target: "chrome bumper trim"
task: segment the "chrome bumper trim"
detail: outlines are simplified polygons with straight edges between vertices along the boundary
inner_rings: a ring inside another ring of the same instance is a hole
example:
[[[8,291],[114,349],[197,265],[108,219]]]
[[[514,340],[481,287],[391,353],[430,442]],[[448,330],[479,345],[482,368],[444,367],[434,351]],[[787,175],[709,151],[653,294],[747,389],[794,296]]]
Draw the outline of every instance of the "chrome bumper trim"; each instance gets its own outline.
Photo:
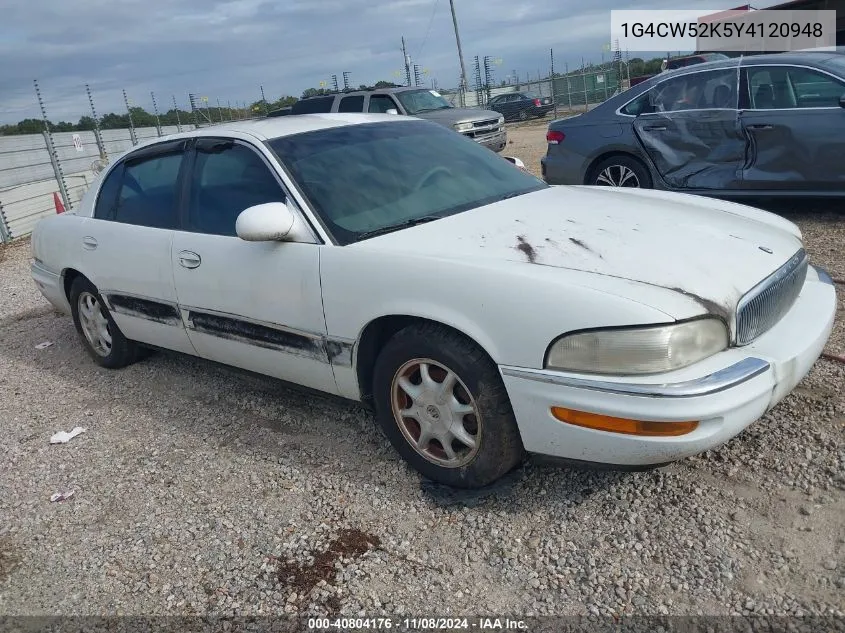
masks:
[[[770,362],[750,356],[728,367],[708,375],[688,381],[672,383],[655,383],[643,384],[603,381],[590,378],[575,377],[548,370],[542,370],[504,366],[500,368],[503,375],[546,383],[554,385],[618,394],[659,398],[678,398],[702,396],[725,391],[770,370]]]

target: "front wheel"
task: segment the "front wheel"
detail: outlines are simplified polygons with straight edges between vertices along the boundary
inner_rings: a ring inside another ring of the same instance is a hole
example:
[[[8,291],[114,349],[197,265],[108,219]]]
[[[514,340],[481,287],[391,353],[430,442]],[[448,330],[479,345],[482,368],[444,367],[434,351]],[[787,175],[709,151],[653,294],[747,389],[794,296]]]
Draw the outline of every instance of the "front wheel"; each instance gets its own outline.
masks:
[[[374,374],[374,401],[377,420],[394,447],[412,467],[429,479],[451,486],[463,488],[479,488],[491,483],[508,472],[521,462],[524,452],[516,422],[505,388],[496,366],[483,350],[470,340],[448,328],[434,324],[420,324],[406,327],[388,341],[377,359]]]
[[[586,184],[600,186],[638,188],[651,188],[652,182],[648,170],[642,162],[630,156],[618,155],[604,160],[593,169],[591,177]]]

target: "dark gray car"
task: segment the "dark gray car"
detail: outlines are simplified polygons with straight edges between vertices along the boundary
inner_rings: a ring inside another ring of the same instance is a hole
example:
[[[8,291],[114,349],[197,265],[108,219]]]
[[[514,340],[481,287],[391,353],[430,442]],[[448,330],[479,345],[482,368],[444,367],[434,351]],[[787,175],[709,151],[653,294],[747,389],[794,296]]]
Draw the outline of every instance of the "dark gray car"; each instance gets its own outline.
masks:
[[[541,159],[543,177],[549,184],[578,184],[654,188],[723,196],[815,196],[845,196],[845,55],[840,52],[803,52],[748,57],[705,63],[661,74],[614,97],[589,112],[571,118],[554,121],[549,125],[547,154]]]

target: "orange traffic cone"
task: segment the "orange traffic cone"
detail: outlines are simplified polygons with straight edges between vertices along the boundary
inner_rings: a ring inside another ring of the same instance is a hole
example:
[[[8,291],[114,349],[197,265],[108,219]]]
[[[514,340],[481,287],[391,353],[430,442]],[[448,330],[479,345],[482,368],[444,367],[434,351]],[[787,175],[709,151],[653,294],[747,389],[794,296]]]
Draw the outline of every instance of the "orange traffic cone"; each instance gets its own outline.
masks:
[[[66,210],[57,192],[54,192],[54,203],[57,215],[58,214],[64,213]]]

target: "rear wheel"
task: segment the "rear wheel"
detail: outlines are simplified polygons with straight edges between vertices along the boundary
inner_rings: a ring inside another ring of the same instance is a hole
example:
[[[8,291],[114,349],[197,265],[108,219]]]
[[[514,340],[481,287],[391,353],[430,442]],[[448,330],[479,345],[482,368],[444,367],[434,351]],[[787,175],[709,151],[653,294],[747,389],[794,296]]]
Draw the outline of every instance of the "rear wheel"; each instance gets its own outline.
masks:
[[[525,121],[528,119],[528,115],[527,111],[524,109],[519,111],[518,117],[520,121]]]
[[[587,184],[599,186],[639,188],[651,188],[652,184],[651,177],[645,165],[637,159],[627,155],[619,155],[610,157],[602,161],[594,168]]]
[[[86,350],[96,363],[104,367],[114,369],[122,368],[138,360],[141,354],[136,343],[125,338],[113,320],[95,286],[84,277],[77,277],[72,283],[69,297],[74,323]]]
[[[516,422],[505,388],[495,364],[475,343],[450,329],[434,324],[419,324],[407,327],[390,339],[377,358],[374,374],[374,401],[377,419],[385,434],[402,457],[421,474],[437,482],[461,488],[478,488],[493,482],[520,463],[524,453]]]

